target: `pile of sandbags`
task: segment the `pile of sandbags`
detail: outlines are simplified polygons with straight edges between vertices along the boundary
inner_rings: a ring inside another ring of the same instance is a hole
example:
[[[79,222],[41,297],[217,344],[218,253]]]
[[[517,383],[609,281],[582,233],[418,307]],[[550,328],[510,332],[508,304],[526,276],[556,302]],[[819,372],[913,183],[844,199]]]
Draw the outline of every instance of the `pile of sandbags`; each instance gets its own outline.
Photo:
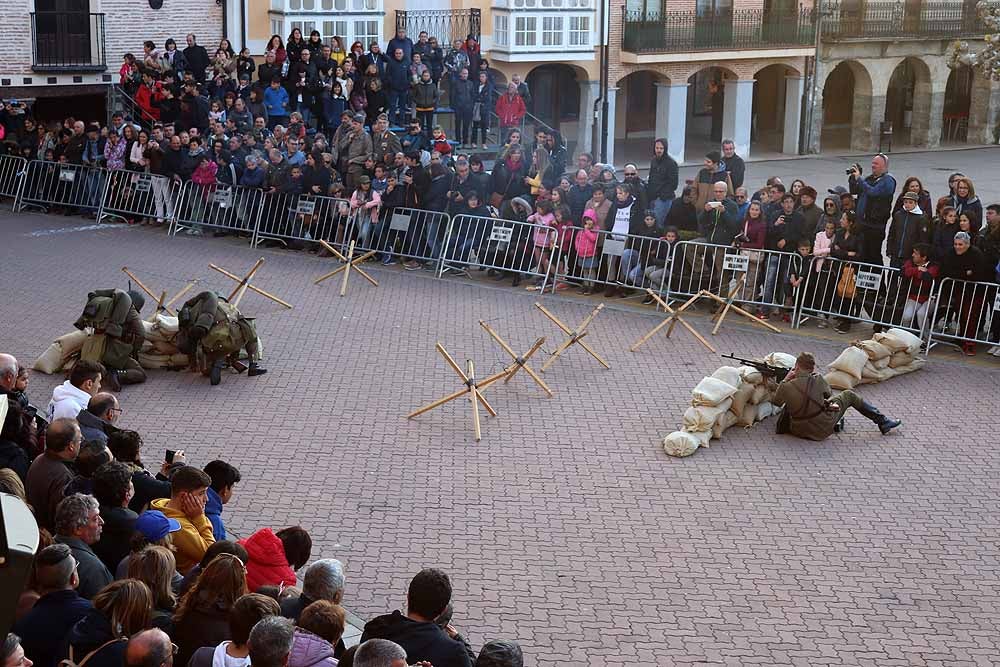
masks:
[[[841,353],[834,362],[829,365],[830,370],[824,377],[832,388],[841,390],[850,389],[863,384],[882,382],[893,377],[918,370],[923,367],[925,360],[919,357],[921,340],[916,336],[906,330],[894,328],[880,333],[876,333],[871,340],[857,341]]]
[[[663,441],[664,450],[669,455],[677,457],[689,456],[701,447],[709,447],[710,440],[721,438],[726,429],[738,425],[748,427],[774,414],[776,408],[770,403],[777,386],[772,380],[768,380],[756,369],[746,366],[737,367],[723,366],[701,381],[692,392],[691,406],[685,411],[682,420],[682,429],[666,436]],[[784,368],[793,368],[795,360],[793,356],[782,353],[773,353],[762,359],[766,363]]]
[[[56,339],[34,362],[32,368],[40,373],[53,374],[61,371],[73,355],[79,352],[88,336],[88,332],[83,330],[75,330]]]
[[[178,333],[178,318],[160,313],[156,313],[150,321],[144,321],[145,339],[143,346],[138,355],[138,362],[145,369],[187,368],[189,361],[188,355],[180,353],[177,347],[176,340]]]

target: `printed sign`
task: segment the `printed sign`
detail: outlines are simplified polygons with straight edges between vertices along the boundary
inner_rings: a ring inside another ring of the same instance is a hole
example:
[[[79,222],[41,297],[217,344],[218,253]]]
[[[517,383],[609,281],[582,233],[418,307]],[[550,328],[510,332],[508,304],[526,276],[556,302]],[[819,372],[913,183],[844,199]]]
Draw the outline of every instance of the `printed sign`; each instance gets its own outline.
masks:
[[[511,239],[513,230],[511,227],[499,226],[494,226],[491,233],[490,240],[502,243],[509,243]]]
[[[302,215],[312,215],[314,212],[315,204],[315,200],[303,198],[300,198],[297,203],[296,212]]]
[[[140,174],[137,179],[134,186],[136,192],[148,192],[151,187],[151,178],[149,174]]]
[[[400,213],[393,213],[390,222],[389,229],[392,230],[404,232],[408,231],[411,223],[411,218],[410,214]]]
[[[857,270],[855,282],[858,289],[875,290],[879,289],[881,280],[881,272],[877,271],[873,271]]]
[[[605,255],[618,256],[622,256],[625,248],[625,240],[620,240],[607,239],[604,241],[602,253]]]
[[[995,298],[993,308],[994,312],[1000,312],[1000,291],[998,291]]]
[[[740,254],[729,254],[727,253],[724,258],[723,267],[725,271],[746,272],[748,269],[749,259],[747,256]]]
[[[60,182],[74,183],[76,174],[75,170],[65,168],[60,170],[59,177]]]
[[[233,192],[229,187],[216,189],[213,194],[212,199],[213,203],[217,205],[221,208],[226,208],[232,205]]]

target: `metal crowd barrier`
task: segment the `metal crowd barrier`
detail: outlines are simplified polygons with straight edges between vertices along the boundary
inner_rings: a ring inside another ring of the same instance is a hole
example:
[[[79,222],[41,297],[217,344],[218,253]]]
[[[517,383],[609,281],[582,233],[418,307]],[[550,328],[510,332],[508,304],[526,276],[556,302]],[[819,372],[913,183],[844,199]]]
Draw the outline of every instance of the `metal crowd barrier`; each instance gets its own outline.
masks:
[[[920,326],[913,316],[908,324],[902,321],[909,288],[909,281],[904,279],[901,270],[891,267],[832,258],[824,258],[819,271],[809,270],[804,288],[801,292],[794,321],[796,328],[812,317],[841,320],[847,322],[861,322],[879,326],[905,328],[919,334]],[[933,298],[933,286],[928,286],[926,296]]]
[[[930,321],[929,344],[944,343],[954,345],[969,343],[993,345],[1000,344],[1000,284],[985,282],[959,281],[951,278],[943,278],[938,285],[936,308],[932,308],[929,313]]]
[[[22,184],[27,170],[28,162],[25,158],[12,155],[2,155],[0,158],[0,197],[5,198],[17,199]]]
[[[108,179],[97,220],[107,217],[115,217],[123,219],[135,219],[148,218],[159,223],[173,221],[175,207],[180,198],[181,184],[165,176],[141,172],[122,170],[110,170],[108,174]]]
[[[637,236],[618,234],[598,229],[588,230],[578,227],[564,227],[557,235],[554,229],[550,232],[558,248],[558,254],[553,260],[555,289],[561,285],[574,283],[579,284],[587,291],[603,286],[609,288],[626,287],[641,288],[651,286],[659,288],[665,272],[661,271],[669,262],[671,248],[668,242],[657,237]],[[534,240],[536,258],[541,247],[539,243],[544,238],[539,235]]]
[[[543,270],[544,265],[533,256],[534,239],[549,236],[554,244],[556,233],[547,226],[524,222],[479,216],[458,215],[452,218],[450,231],[444,242],[440,274],[450,271],[465,272],[470,268],[520,274],[540,281],[543,289],[552,272]]]
[[[108,178],[106,169],[90,166],[41,161],[32,161],[28,163],[20,193],[14,207],[15,212],[31,206],[47,210],[53,208],[62,208],[70,212],[89,214],[96,214],[100,208]]]
[[[377,250],[381,255],[421,262],[438,271],[446,238],[450,236],[452,221],[447,213],[402,207],[380,210],[376,218],[354,212],[348,239],[355,240],[356,253]]]
[[[256,232],[265,194],[263,190],[217,184],[202,185],[187,181],[183,187],[174,210],[174,219],[170,227],[169,233],[172,237],[181,231],[201,232],[206,227],[222,233],[246,236],[252,242]]]
[[[277,241],[289,247],[302,247],[302,243],[323,240],[335,246],[342,245],[351,217],[349,200],[313,195],[282,193],[264,193],[257,229],[252,242],[255,247],[265,241]]]
[[[803,276],[802,256],[794,253],[780,251],[747,249],[710,244],[698,241],[682,241],[674,245],[670,262],[670,271],[664,273],[660,291],[666,299],[690,297],[702,290],[708,290],[726,297],[735,290],[735,302],[745,305],[753,305],[762,310],[787,307],[785,302],[795,303],[802,286],[793,287],[788,280],[791,274]]]

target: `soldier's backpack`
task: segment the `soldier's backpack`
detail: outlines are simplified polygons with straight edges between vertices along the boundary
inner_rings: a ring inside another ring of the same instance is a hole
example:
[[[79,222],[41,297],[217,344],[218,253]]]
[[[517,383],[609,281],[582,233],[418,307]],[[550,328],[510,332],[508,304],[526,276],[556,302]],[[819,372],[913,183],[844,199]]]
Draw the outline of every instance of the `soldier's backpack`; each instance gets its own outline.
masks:
[[[218,315],[216,323],[200,341],[205,352],[213,356],[224,356],[232,354],[240,350],[244,344],[243,332],[239,322],[240,316],[238,310],[226,301],[219,299],[218,304]]]
[[[108,325],[114,306],[114,298],[110,296],[98,296],[94,293],[90,293],[87,303],[80,317],[74,325],[79,329],[92,328],[97,332],[103,333]]]

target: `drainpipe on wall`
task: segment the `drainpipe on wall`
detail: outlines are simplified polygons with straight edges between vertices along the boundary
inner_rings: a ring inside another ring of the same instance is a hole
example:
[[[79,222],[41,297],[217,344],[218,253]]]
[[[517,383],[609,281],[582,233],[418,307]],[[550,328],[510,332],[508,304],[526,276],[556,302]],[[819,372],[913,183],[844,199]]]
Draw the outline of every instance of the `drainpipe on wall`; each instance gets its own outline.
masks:
[[[609,26],[608,22],[610,9],[608,0],[603,0],[601,4],[601,33],[602,38],[601,49],[601,67],[600,94],[595,103],[595,114],[599,103],[601,107],[600,148],[601,162],[607,162],[609,134],[608,118],[609,112],[608,94],[609,84]]]
[[[822,22],[824,17],[824,2],[817,2],[814,9],[816,24],[814,52],[811,71],[811,76],[803,90],[803,104],[805,113],[800,116],[807,119],[805,125],[800,133],[800,155],[807,155],[811,149],[815,108],[816,92],[818,81],[818,67],[820,55]]]
[[[243,48],[247,48],[247,9],[246,0],[240,0],[240,27],[241,44]]]
[[[222,6],[222,37],[227,39],[229,38],[228,31],[228,0],[216,0],[216,4]]]

